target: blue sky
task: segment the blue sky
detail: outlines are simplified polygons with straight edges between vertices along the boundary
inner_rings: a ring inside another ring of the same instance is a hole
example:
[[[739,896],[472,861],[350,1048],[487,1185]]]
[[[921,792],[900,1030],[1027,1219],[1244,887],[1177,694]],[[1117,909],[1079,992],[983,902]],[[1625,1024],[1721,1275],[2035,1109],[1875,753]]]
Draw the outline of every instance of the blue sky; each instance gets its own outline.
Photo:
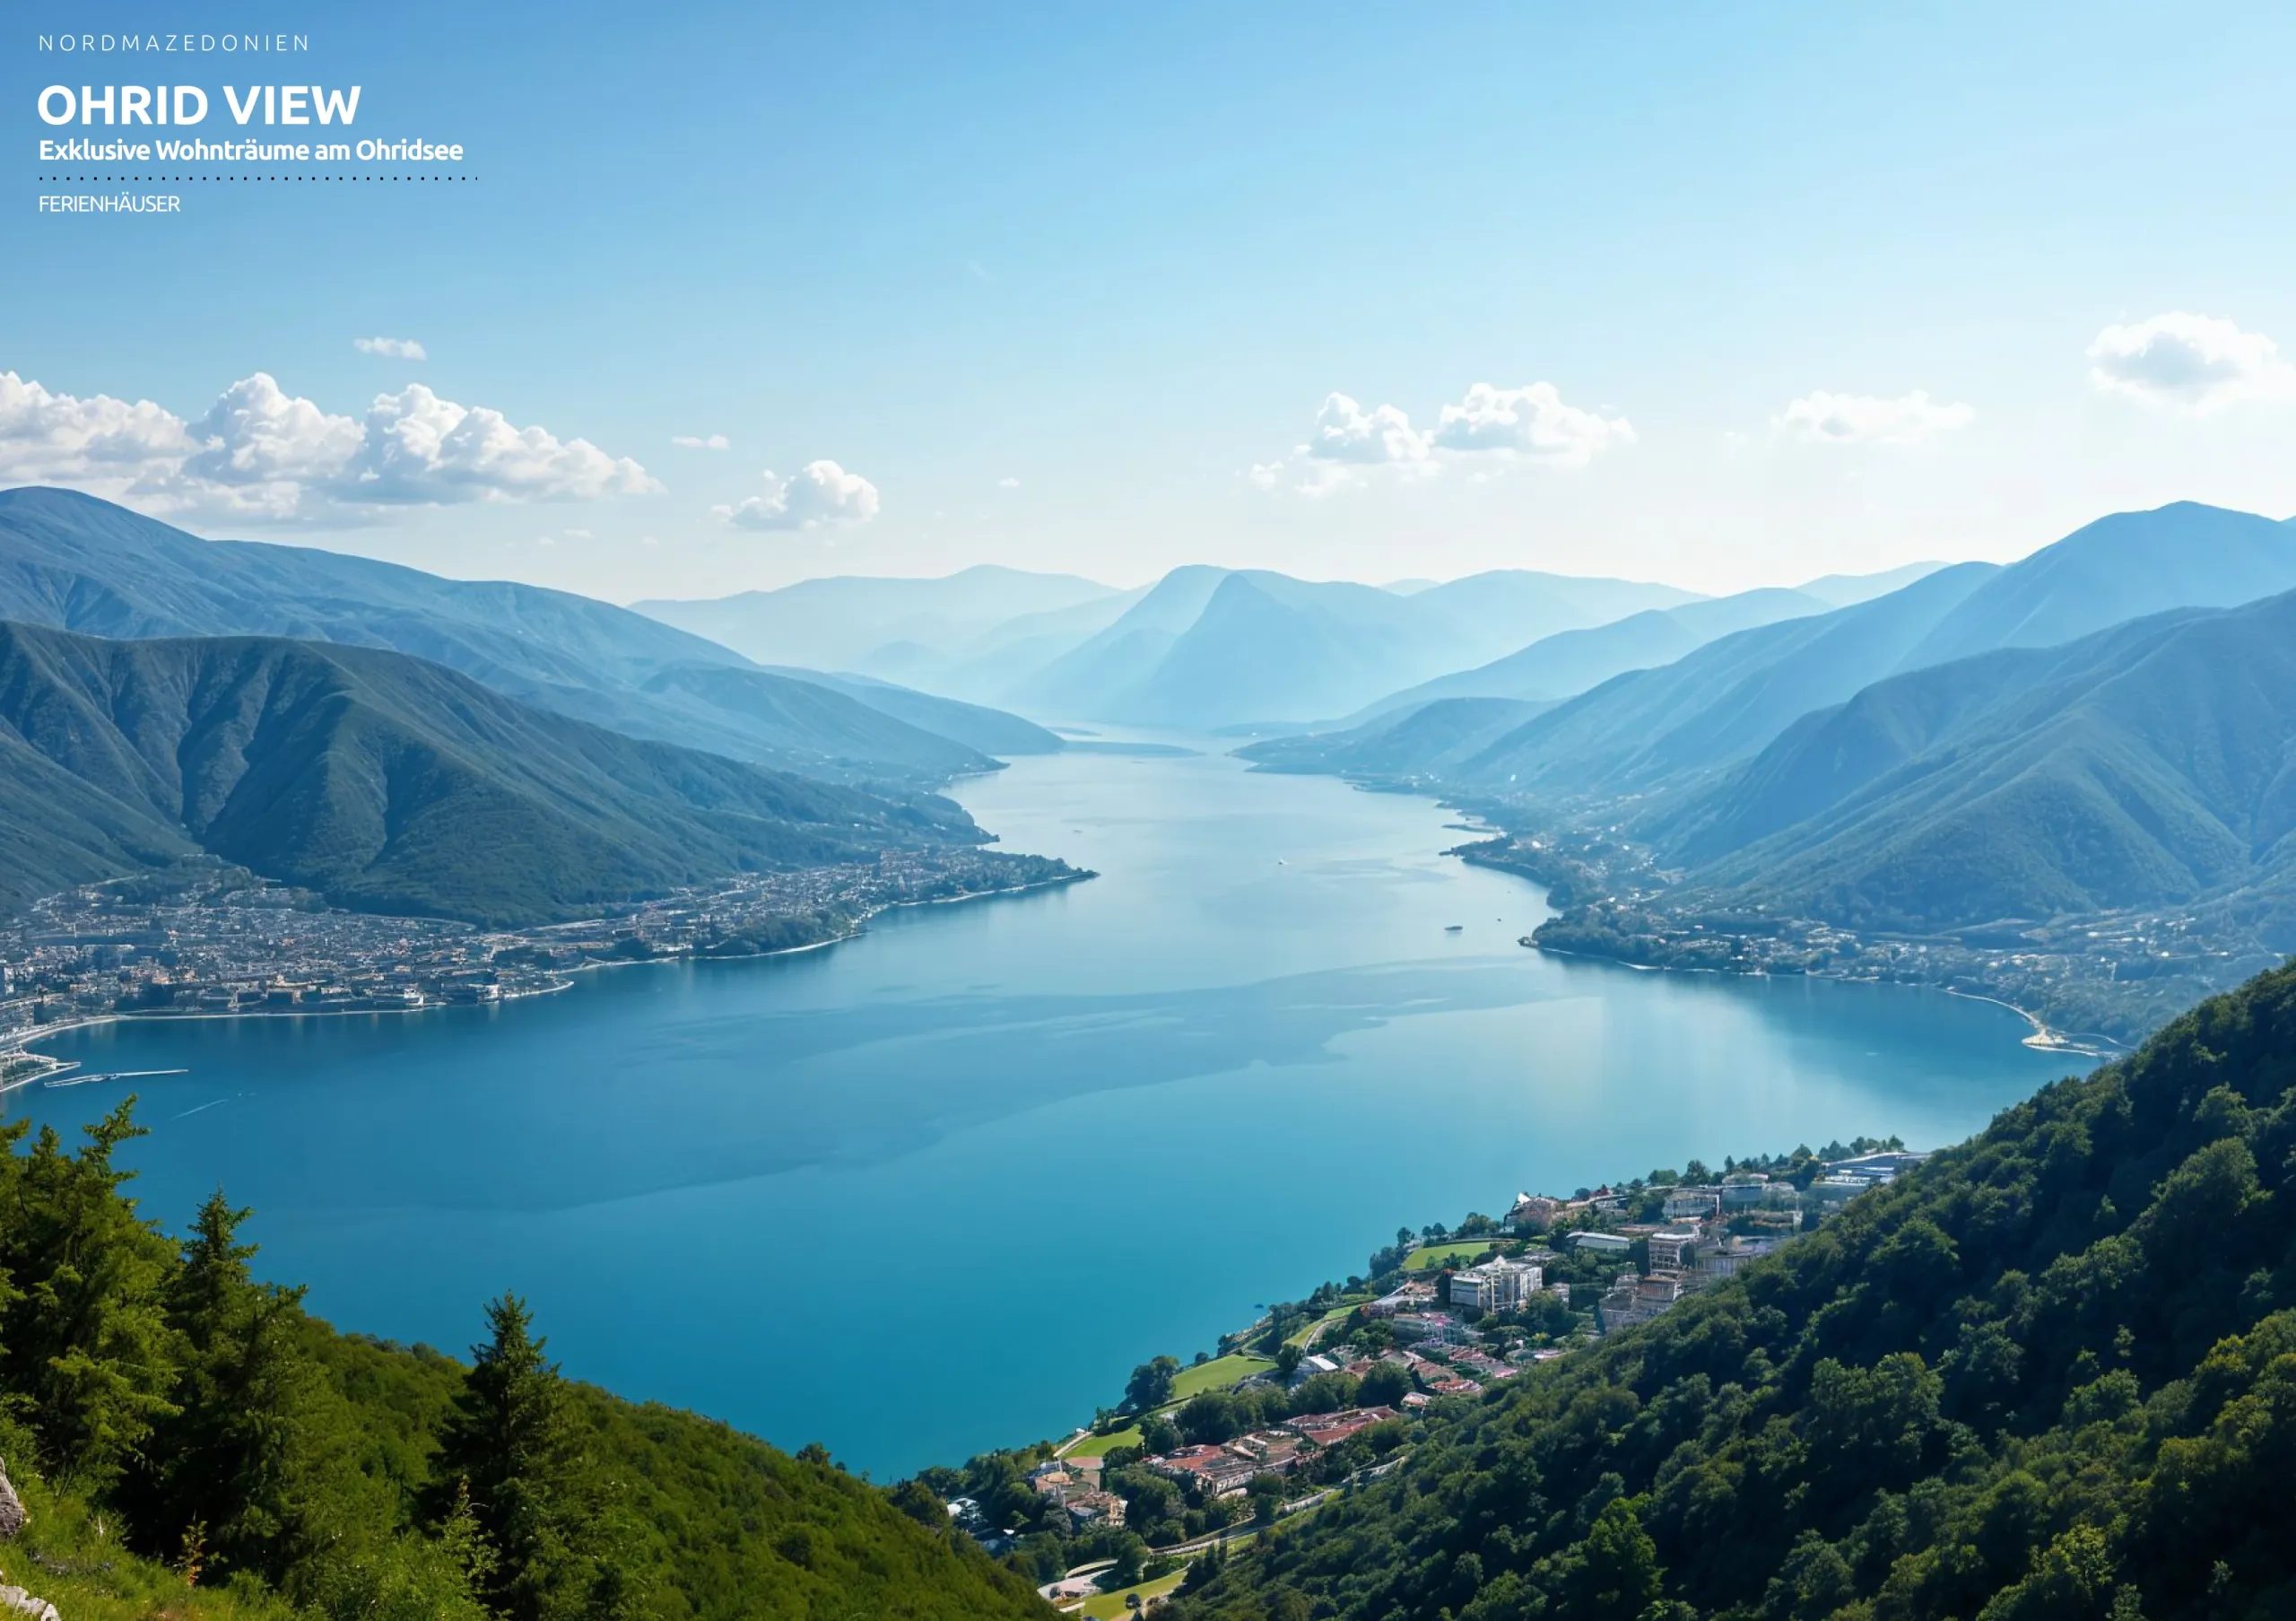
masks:
[[[1204,559],[1375,580],[1518,565],[1666,578],[1710,590],[1936,557],[2016,555],[2105,510],[2186,497],[2296,513],[2296,386],[2272,338],[2296,348],[2287,7],[2048,6],[231,6],[114,4],[98,26],[308,31],[308,57],[60,57],[31,48],[71,20],[19,12],[0,48],[19,142],[0,291],[0,365],[74,422],[99,397],[155,403],[199,440],[219,394],[259,371],[310,407],[291,499],[150,478],[135,498],[204,531],[312,539],[457,573],[520,576],[613,597],[712,594],[824,572],[936,572],[986,560],[1133,581]],[[184,214],[169,220],[34,217],[35,93],[45,83],[152,79],[215,85],[261,77],[365,86],[358,134],[463,142],[475,181],[454,188],[187,189]],[[309,469],[347,454],[375,397],[412,385],[600,452],[596,467],[501,485],[381,473],[347,499]],[[0,479],[69,472],[53,441],[13,446],[0,413]],[[355,351],[374,335],[419,342],[420,362]]]

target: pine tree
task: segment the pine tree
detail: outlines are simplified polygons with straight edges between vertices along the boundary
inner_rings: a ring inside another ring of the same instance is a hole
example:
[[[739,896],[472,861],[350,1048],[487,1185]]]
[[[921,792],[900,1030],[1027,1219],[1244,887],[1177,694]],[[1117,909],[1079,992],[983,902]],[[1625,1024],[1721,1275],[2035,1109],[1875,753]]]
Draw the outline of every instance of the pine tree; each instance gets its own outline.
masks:
[[[486,1307],[492,1339],[473,1349],[473,1364],[441,1436],[429,1505],[434,1523],[448,1525],[466,1495],[470,1516],[492,1561],[473,1573],[473,1585],[493,1612],[509,1621],[552,1621],[589,1614],[590,1590],[596,1580],[597,1495],[559,1369],[544,1356],[545,1342],[533,1335],[531,1313],[519,1297],[507,1294]]]
[[[248,1211],[233,1207],[219,1190],[202,1205],[167,1293],[168,1322],[181,1346],[185,1364],[172,1396],[177,1410],[155,1432],[152,1478],[143,1493],[151,1518],[161,1526],[205,1525],[212,1564],[219,1573],[252,1568],[275,1579],[321,1538],[326,1501],[337,1495],[326,1477],[349,1470],[339,1459],[331,1468],[325,1437],[340,1427],[331,1408],[341,1405],[301,1346],[300,1291],[257,1284],[248,1271],[255,1247],[237,1242]]]
[[[27,1394],[34,1430],[54,1463],[91,1490],[103,1491],[119,1477],[159,1423],[173,1414],[174,1350],[164,1317],[163,1293],[170,1264],[169,1246],[120,1190],[134,1175],[112,1164],[114,1150],[144,1133],[132,1122],[132,1097],[85,1132],[89,1141],[75,1154],[66,1154],[53,1129],[44,1129],[20,1163],[11,1153],[9,1221],[0,1224],[0,1273],[21,1297],[12,1312],[0,1372],[8,1389]]]

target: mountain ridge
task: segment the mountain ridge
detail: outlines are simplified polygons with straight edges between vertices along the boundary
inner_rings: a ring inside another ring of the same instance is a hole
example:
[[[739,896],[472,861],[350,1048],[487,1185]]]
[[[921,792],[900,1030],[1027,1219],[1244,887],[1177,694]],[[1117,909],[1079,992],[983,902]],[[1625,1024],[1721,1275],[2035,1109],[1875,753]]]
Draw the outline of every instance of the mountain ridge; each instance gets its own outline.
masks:
[[[893,800],[667,744],[639,740],[502,697],[458,673],[396,652],[279,638],[101,639],[0,621],[0,844],[13,858],[0,882],[0,902],[13,902],[203,850],[352,908],[501,923],[552,920],[599,904],[737,873],[868,858],[885,847],[978,844],[984,836],[951,801]],[[59,840],[58,824],[86,832]]]

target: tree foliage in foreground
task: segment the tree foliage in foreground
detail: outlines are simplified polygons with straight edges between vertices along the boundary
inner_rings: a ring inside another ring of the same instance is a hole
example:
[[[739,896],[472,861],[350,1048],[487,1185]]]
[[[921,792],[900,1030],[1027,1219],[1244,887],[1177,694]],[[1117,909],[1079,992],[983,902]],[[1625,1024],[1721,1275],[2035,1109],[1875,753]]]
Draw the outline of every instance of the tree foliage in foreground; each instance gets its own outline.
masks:
[[[135,1135],[130,1100],[69,1150],[53,1129],[0,1127],[0,1460],[31,1508],[31,1524],[9,1556],[8,1572],[77,1621],[161,1615],[256,1621],[293,1615],[335,1621],[684,1621],[879,1616],[936,1621],[1041,1614],[1030,1588],[942,1524],[923,1524],[813,1448],[795,1459],[722,1425],[659,1406],[631,1404],[561,1376],[522,1302],[507,1295],[488,1307],[488,1336],[467,1366],[433,1352],[341,1336],[303,1312],[300,1292],[257,1281],[242,1211],[216,1193],[178,1244],[140,1215],[116,1155]]]
[[[2130,1059],[2053,1086],[1892,1187],[1865,1195],[1823,1229],[1651,1323],[1495,1393],[1463,1416],[1435,1418],[1408,1468],[1326,1508],[1175,1600],[1167,1621],[1617,1618],[1621,1621],[2124,1621],[2296,1616],[2296,1541],[2286,1535],[2285,1492],[2296,1454],[2296,970],[2283,969],[2187,1014]]]

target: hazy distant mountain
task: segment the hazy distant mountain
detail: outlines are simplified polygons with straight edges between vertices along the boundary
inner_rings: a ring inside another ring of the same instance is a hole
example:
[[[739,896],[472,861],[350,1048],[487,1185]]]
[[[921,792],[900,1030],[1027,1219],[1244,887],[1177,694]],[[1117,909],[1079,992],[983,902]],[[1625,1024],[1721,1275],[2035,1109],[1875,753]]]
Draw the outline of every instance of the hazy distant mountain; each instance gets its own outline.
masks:
[[[1439,584],[1413,594],[1421,611],[1447,614],[1458,628],[1461,639],[1455,665],[1477,663],[1556,632],[1607,623],[1645,610],[1670,608],[1703,599],[1700,595],[1669,586],[1596,577],[1573,577],[1526,570],[1492,570]]]
[[[1674,635],[1666,620],[1723,612],[1742,599],[1726,598],[1552,638],[1496,664],[1396,695],[1351,728],[1255,745],[1247,754],[1271,768],[1437,777],[1459,786],[1582,800],[1680,792],[1761,750],[1807,711],[1841,702],[1875,681],[1939,662],[1939,649],[1984,651],[2024,642],[2139,602],[2149,609],[2296,588],[2296,529],[2266,519],[2187,504],[2100,520],[2007,569],[1982,562],[1914,570],[1911,583],[1831,612],[1794,617],[1718,637],[1669,662],[1659,658]],[[1464,752],[1439,720],[1414,731],[1391,724],[1432,694],[1503,691],[1524,696],[1595,672],[1603,655],[1648,659],[1648,667],[1612,676]],[[1875,576],[1812,582],[1834,595],[1854,595]]]
[[[1670,587],[1503,570],[1405,591],[1344,582],[1305,581],[1274,572],[1193,566],[1173,571],[1104,628],[996,695],[1006,704],[1036,715],[1207,729],[1246,723],[1299,721],[1344,710],[1398,685],[1517,645],[1553,627],[1591,624],[1641,606],[1696,603],[1692,594]]]
[[[1309,737],[1278,740],[1245,752],[1262,764],[1291,770],[1331,770],[1354,774],[1437,775],[1463,784],[1572,795],[1645,791],[1671,775],[1704,770],[1755,752],[1814,704],[1835,701],[1897,669],[1903,654],[1995,570],[1982,562],[1939,571],[1880,599],[1830,613],[1807,614],[1721,636],[1672,662],[1624,673],[1566,701],[1516,704],[1514,726],[1496,724],[1506,710],[1479,709],[1473,748],[1449,734],[1460,719],[1436,719],[1435,711],[1457,699],[1389,710],[1356,728]],[[1431,719],[1423,728],[1397,723],[1423,715]]]
[[[1015,684],[1004,700],[1024,713],[1053,719],[1117,719],[1114,705],[1148,679],[1181,633],[1194,624],[1230,571],[1207,565],[1186,565],[1166,574],[1111,623]]]
[[[1354,723],[1446,697],[1498,697],[1550,702],[1580,693],[1624,671],[1669,663],[1708,641],[1746,627],[1826,611],[1826,603],[1787,588],[1768,588],[1724,597],[1692,601],[1675,607],[1635,613],[1612,623],[1552,634],[1498,659],[1387,693],[1349,719]]]
[[[1946,566],[1935,562],[1918,562],[1883,571],[1860,575],[1831,574],[1805,582],[1795,588],[1805,595],[1812,596],[1838,607],[1851,606],[1891,593]]]
[[[959,806],[937,797],[894,800],[610,731],[510,701],[447,668],[393,652],[266,637],[110,641],[0,622],[0,902],[10,903],[202,849],[351,907],[504,922],[542,919],[736,871],[823,863],[919,842],[976,842],[980,835]]]
[[[701,600],[650,599],[632,605],[636,612],[721,643],[761,663],[867,673],[895,680],[924,675],[1008,620],[1070,608],[1118,594],[1112,588],[1082,578],[982,564],[942,578],[824,577],[775,589]]]
[[[1892,678],[1805,718],[1727,780],[1669,812],[1649,833],[1694,867],[1692,883],[1735,901],[1868,926],[1938,929],[2119,908],[2170,905],[2263,883],[2287,899],[2296,862],[2296,591],[2228,611],[2173,610],[2051,649],[2000,650]],[[2280,950],[2296,949],[2296,910],[2284,909],[2263,930]]]
[[[977,734],[977,714],[924,696],[842,687],[806,672],[764,672],[732,650],[631,612],[572,594],[507,582],[455,581],[370,559],[278,545],[206,541],[98,499],[56,489],[0,491],[0,617],[114,637],[265,633],[393,649],[447,665],[507,695],[636,735],[699,747],[832,779],[891,776],[933,780],[995,764],[963,735]],[[1013,718],[1009,753],[1057,748],[1057,739]]]
[[[1552,702],[1498,698],[1447,698],[1382,712],[1355,727],[1271,738],[1235,751],[1265,770],[1292,772],[1344,774],[1396,779],[1417,778],[1449,779],[1492,745],[1552,707]]]
[[[1672,663],[1622,675],[1550,710],[1457,767],[1479,783],[1509,782],[1519,791],[1587,794],[1642,792],[1680,774],[1700,772],[1752,754],[1812,708],[1843,700],[1868,684],[1900,671],[1913,649],[1997,571],[1993,564],[1970,562],[1929,573],[1892,593],[1839,610],[1789,619],[1718,638]]]
[[[2118,513],[2098,520],[2004,570],[1909,658],[1909,668],[2002,648],[2052,646],[2170,606],[2229,606],[2296,588],[2296,527],[2254,515],[2187,501],[2150,510]]]

